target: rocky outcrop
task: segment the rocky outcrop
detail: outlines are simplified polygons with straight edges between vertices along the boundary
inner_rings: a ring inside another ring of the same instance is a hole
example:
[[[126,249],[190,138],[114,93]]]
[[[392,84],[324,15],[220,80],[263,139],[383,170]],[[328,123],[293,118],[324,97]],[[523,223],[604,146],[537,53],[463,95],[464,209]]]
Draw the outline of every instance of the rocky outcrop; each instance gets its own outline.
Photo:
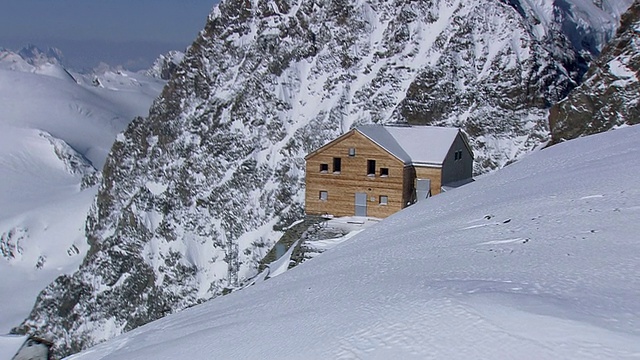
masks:
[[[640,1],[636,1],[622,18],[620,27],[615,37],[605,48],[598,59],[591,66],[585,77],[584,82],[565,99],[551,109],[549,120],[554,143],[582,136],[609,130],[619,126],[636,124],[640,122]]]
[[[177,51],[170,51],[169,53],[159,56],[156,60],[153,65],[150,69],[146,71],[146,75],[152,77],[159,78],[165,80],[169,80],[176,72],[180,63],[184,57],[184,53]]]
[[[278,238],[283,227],[302,216],[304,155],[360,123],[405,122],[460,126],[469,134],[477,158],[476,173],[486,172],[512,162],[547,138],[547,108],[572,89],[581,71],[574,70],[584,56],[560,30],[541,31],[510,4],[494,0],[367,0],[226,0],[213,10],[207,23],[146,118],[138,118],[118,137],[105,166],[99,192],[87,221],[87,237],[91,248],[81,268],[73,275],[60,277],[41,293],[29,318],[17,329],[57,339],[58,354],[69,354],[165,315],[212,298],[238,286],[256,273],[260,261]]]

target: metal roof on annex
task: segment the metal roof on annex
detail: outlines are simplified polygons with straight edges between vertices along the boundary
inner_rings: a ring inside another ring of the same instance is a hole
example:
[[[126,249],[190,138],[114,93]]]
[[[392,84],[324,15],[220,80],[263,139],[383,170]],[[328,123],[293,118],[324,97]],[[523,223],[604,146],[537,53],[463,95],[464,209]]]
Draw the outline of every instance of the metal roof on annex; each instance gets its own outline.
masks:
[[[458,128],[426,126],[414,126],[364,125],[354,129],[402,161],[406,164],[421,165],[442,165],[451,147],[460,131]],[[466,142],[464,136],[462,140]]]

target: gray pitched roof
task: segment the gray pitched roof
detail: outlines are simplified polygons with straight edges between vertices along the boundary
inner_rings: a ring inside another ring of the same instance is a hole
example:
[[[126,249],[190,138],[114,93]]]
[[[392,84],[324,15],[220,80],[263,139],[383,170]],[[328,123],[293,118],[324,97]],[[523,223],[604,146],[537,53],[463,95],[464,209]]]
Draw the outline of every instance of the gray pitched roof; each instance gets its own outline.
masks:
[[[0,349],[2,353],[0,355],[0,359],[12,359],[18,352],[29,337],[25,335],[0,335]]]
[[[441,165],[444,161],[448,152],[460,130],[457,128],[453,128],[426,126],[396,126],[366,125],[355,128],[356,130],[401,160],[406,164],[421,165]]]

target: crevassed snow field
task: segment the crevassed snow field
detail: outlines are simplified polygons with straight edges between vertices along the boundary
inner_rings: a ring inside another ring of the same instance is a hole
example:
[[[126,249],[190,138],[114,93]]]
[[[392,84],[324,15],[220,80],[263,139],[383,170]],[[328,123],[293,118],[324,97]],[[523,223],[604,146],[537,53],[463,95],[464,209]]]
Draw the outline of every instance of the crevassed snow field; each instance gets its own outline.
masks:
[[[14,53],[0,50],[0,333],[5,333],[18,324],[28,315],[38,293],[60,274],[74,271],[82,260],[87,249],[84,233],[84,222],[96,192],[96,187],[80,190],[83,176],[100,169],[117,134],[136,116],[146,114],[153,100],[160,92],[164,82],[127,72],[106,72],[99,75],[103,87],[92,86],[91,77],[68,73],[58,65],[48,64],[33,66]]]
[[[71,358],[78,360],[101,359],[389,359],[500,359],[619,359],[640,357],[640,165],[640,125],[567,142],[533,154],[501,171],[402,211],[319,256],[275,278],[151,323]]]

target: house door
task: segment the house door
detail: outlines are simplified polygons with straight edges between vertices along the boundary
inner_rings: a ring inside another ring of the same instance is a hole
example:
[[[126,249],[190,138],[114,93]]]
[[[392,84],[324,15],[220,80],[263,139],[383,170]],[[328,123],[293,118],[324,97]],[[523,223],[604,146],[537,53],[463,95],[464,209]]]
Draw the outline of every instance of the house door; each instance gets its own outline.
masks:
[[[367,216],[367,194],[365,193],[356,193],[355,196],[355,216]]]
[[[418,202],[426,199],[431,196],[430,191],[430,179],[417,179],[416,182],[416,199]]]

